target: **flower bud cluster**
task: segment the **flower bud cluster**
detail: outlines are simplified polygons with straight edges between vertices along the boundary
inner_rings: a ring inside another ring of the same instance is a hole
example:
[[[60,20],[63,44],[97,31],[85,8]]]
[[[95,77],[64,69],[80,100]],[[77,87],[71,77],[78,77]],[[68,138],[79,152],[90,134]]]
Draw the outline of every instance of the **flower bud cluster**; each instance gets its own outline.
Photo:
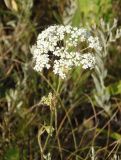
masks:
[[[99,43],[98,37],[94,37],[91,35],[89,33],[86,29],[82,28],[73,27],[69,25],[65,26],[61,25],[55,25],[49,27],[40,33],[37,38],[37,43],[33,46],[31,50],[33,55],[33,59],[35,63],[34,69],[39,72],[41,72],[44,68],[49,69],[51,68],[55,74],[59,75],[63,80],[66,77],[66,73],[71,69],[74,67],[82,65],[81,66],[85,69],[89,68],[92,69],[95,65],[95,58],[93,53],[89,51],[88,52],[83,54],[82,52],[77,50],[82,43],[86,44],[86,48],[87,48],[94,51],[95,50],[101,50],[101,47]],[[83,50],[85,50],[84,47]]]

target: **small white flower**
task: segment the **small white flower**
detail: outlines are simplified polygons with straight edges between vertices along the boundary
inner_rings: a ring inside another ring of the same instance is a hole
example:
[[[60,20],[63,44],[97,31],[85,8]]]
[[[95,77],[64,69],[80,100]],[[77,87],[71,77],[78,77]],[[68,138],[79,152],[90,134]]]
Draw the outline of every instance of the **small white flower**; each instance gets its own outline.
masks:
[[[69,25],[65,26],[61,25],[55,25],[49,27],[40,33],[37,38],[37,44],[32,47],[31,51],[33,55],[33,59],[35,64],[34,69],[39,72],[40,72],[45,68],[47,69],[52,68],[53,72],[58,75],[63,79],[66,78],[66,75],[71,68],[72,70],[72,67],[76,67],[82,65],[82,68],[85,69],[89,68],[92,69],[95,65],[95,58],[92,53],[87,53],[83,54],[80,52],[76,52],[76,47],[85,41],[88,46],[85,47],[87,48],[91,48],[96,51],[97,50],[101,51],[101,47],[99,42],[98,37],[88,36],[90,35],[86,29],[82,28],[73,27]],[[70,48],[74,48],[74,50],[72,49]]]
[[[102,47],[100,46],[98,37],[93,37],[91,35],[88,39],[90,49],[91,48],[95,48],[93,49],[101,51],[102,49]]]
[[[88,54],[85,54],[81,56],[82,60],[81,59],[82,68],[85,69],[89,68],[92,69],[95,65],[95,57],[90,53],[86,53]]]

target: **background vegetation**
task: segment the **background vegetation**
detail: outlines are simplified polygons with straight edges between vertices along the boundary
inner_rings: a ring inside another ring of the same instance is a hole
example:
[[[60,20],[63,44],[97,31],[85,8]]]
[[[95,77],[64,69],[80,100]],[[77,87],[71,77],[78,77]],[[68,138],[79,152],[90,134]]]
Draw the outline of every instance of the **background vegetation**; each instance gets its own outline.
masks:
[[[120,41],[121,32],[116,28],[120,29],[121,21],[121,0],[79,0],[75,1],[71,0],[12,0],[0,0],[0,160],[87,160],[121,160],[121,45],[121,39]],[[68,23],[74,26],[83,26],[89,29],[95,35],[99,36],[101,42],[103,47],[102,55],[97,55],[98,65],[94,71],[84,71],[80,68],[76,68],[64,82],[60,81],[58,89],[57,90],[58,78],[51,74],[43,72],[41,75],[33,70],[32,57],[30,50],[31,46],[35,43],[37,35],[44,29],[53,24],[68,24]],[[46,102],[48,105],[43,104],[41,100],[43,96],[46,96]],[[113,18],[117,18],[118,22]]]

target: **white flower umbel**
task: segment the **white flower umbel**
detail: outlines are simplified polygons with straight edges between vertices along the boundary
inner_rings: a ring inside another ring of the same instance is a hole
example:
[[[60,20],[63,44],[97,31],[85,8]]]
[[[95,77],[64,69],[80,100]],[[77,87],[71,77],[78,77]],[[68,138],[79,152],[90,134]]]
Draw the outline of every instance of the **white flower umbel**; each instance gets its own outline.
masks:
[[[86,29],[82,28],[73,27],[69,25],[65,26],[61,25],[55,25],[49,27],[40,33],[37,38],[37,43],[32,47],[31,51],[33,55],[33,59],[35,64],[34,69],[39,72],[41,72],[44,68],[49,69],[51,68],[54,73],[55,74],[59,75],[62,79],[66,78],[66,75],[68,71],[74,67],[80,66],[84,69],[90,68],[91,70],[95,65],[95,61],[94,52],[98,50],[99,51],[101,51],[101,47],[99,42],[98,37],[93,37]],[[87,51],[88,52],[84,53],[83,52],[83,51]],[[86,46],[84,47],[82,49],[82,46]],[[82,50],[79,49],[81,48]]]

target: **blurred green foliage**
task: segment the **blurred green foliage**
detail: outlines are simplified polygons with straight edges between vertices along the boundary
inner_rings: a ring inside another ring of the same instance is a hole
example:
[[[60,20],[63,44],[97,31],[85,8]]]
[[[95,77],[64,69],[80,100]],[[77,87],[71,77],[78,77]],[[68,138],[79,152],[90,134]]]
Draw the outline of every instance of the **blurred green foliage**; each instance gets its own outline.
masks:
[[[3,159],[8,160],[19,160],[20,159],[19,154],[19,149],[15,148],[12,148],[8,149],[8,150],[5,155],[5,158]]]
[[[121,135],[121,85],[121,72],[120,55],[121,53],[120,40],[112,44],[107,51],[109,55],[103,60],[105,69],[108,70],[106,78],[104,80],[106,90],[109,92],[111,105],[111,115],[106,115],[105,111],[97,105],[93,97],[94,83],[91,77],[92,71],[84,72],[80,67],[73,70],[70,77],[62,83],[60,85],[60,100],[54,91],[57,89],[58,78],[49,73],[43,72],[44,78],[32,69],[33,64],[30,49],[31,45],[35,42],[36,36],[49,25],[54,24],[63,23],[63,12],[66,11],[64,7],[70,7],[70,1],[64,0],[42,0],[41,2],[36,0],[5,0],[0,2],[0,160],[41,160],[41,146],[45,146],[45,154],[50,152],[52,156],[52,160],[65,160],[90,159],[91,155],[91,148],[93,145],[97,157],[100,158],[106,159],[110,153],[113,155],[121,152],[121,145],[120,141]],[[71,24],[75,26],[83,25],[87,28],[87,22],[91,27],[96,25],[99,27],[92,33],[99,36],[100,28],[99,22],[102,17],[106,23],[112,20],[116,13],[114,13],[114,6],[115,2],[111,0],[77,0],[78,7],[72,17]],[[53,105],[57,107],[54,114],[49,107],[40,103],[42,97],[48,95],[51,91],[55,97],[53,97]],[[53,133],[52,138],[48,131],[49,126],[52,122],[55,127]],[[39,138],[38,134],[41,130],[43,132]],[[41,140],[40,146],[37,142]],[[109,35],[105,39],[107,42]],[[102,32],[106,35],[106,31]],[[100,80],[98,85],[101,85]]]
[[[80,23],[84,24],[82,25],[87,25],[85,24],[90,23],[90,25],[92,25],[96,23],[97,25],[102,17],[105,21],[109,22],[108,21],[112,18],[113,18],[112,7],[112,0],[77,0],[78,6],[75,14],[72,21],[72,24],[76,26]]]

